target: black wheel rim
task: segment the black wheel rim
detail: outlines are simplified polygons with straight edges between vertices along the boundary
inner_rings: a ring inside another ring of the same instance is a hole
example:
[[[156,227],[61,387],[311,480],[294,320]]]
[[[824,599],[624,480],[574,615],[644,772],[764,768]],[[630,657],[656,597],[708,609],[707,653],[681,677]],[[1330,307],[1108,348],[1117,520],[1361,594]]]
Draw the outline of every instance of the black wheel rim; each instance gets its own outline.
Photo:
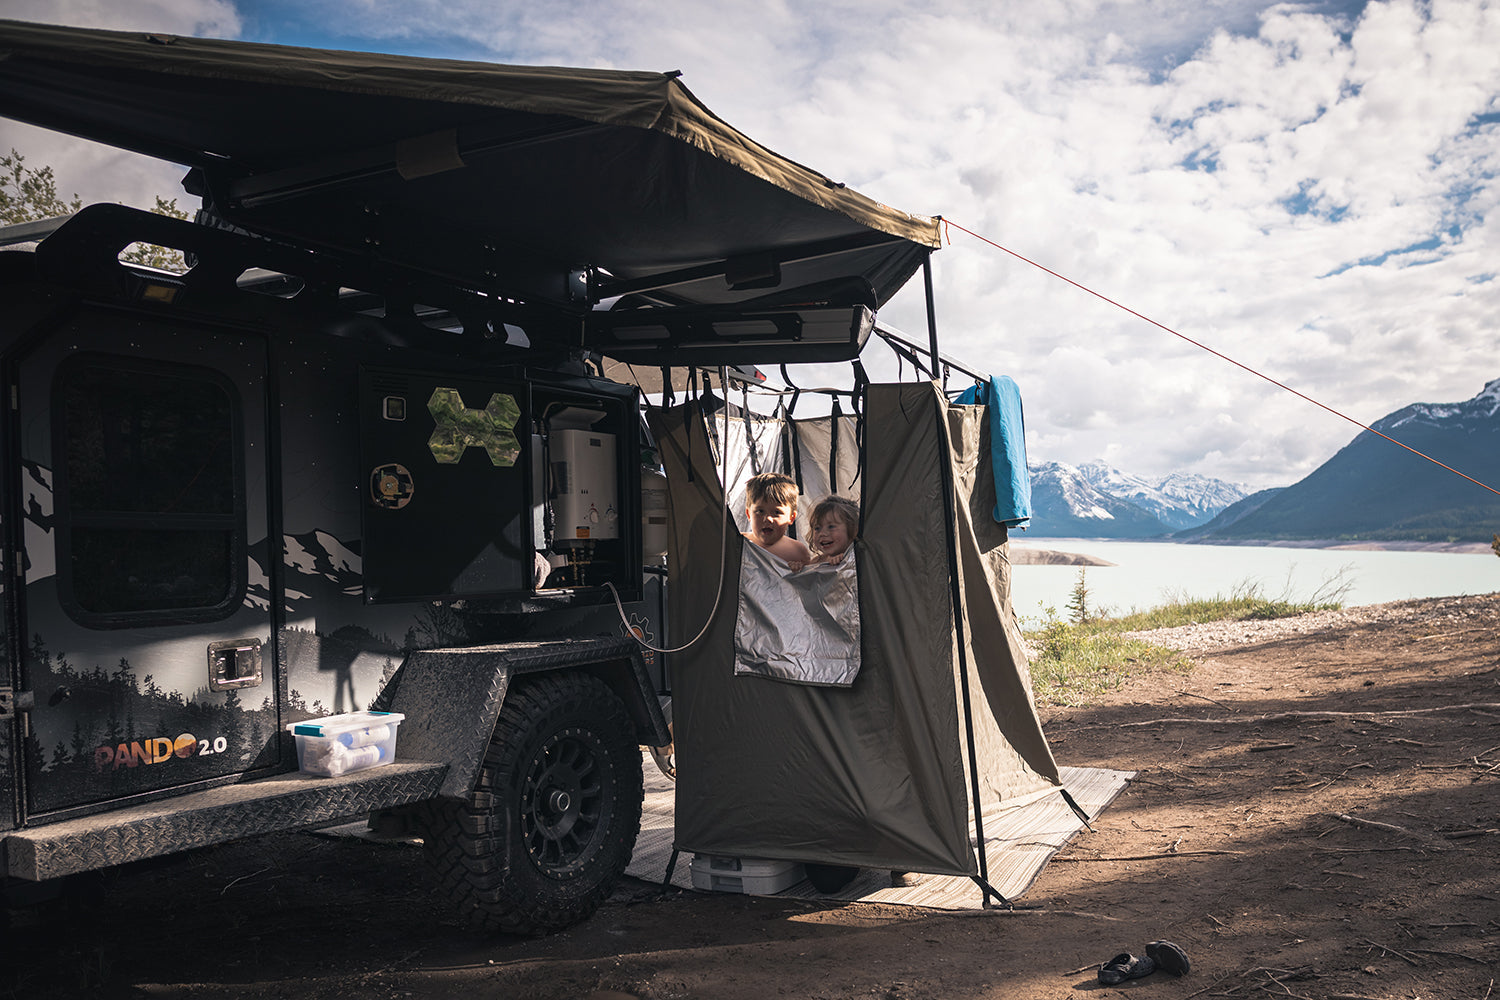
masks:
[[[582,728],[569,728],[552,735],[533,757],[522,787],[521,816],[523,840],[530,858],[540,872],[560,879],[576,875],[597,852],[608,821],[609,804],[613,795],[613,779],[605,749],[594,734]]]

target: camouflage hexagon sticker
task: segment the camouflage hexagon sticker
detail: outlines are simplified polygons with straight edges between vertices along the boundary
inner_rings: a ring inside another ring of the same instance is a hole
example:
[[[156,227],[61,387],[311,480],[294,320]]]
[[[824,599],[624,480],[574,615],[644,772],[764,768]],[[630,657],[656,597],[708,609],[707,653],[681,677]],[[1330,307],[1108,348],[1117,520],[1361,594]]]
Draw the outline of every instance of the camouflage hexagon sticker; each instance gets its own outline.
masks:
[[[465,407],[458,389],[437,387],[426,405],[436,425],[428,443],[435,460],[441,464],[457,464],[470,446],[484,448],[493,466],[513,467],[520,454],[520,444],[513,431],[521,413],[516,400],[509,394],[493,393],[484,409],[469,409]]]

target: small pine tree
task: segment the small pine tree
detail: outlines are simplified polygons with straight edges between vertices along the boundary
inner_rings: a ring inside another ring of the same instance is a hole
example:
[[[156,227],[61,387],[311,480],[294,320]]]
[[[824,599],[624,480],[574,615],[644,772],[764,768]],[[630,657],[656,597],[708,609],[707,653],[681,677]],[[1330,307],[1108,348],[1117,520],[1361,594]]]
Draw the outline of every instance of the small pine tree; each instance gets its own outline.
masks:
[[[1086,570],[1080,566],[1075,584],[1071,592],[1067,605],[1071,621],[1075,624],[1082,624],[1090,620],[1092,614],[1089,604],[1089,594],[1086,579]]]

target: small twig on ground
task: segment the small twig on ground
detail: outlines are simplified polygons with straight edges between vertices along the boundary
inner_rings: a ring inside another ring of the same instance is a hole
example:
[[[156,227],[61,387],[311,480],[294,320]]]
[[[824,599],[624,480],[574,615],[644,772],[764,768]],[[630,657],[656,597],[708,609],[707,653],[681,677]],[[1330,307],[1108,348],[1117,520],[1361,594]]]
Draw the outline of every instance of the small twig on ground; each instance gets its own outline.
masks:
[[[1421,963],[1407,954],[1399,950],[1393,948],[1370,940],[1366,938],[1361,938],[1364,943],[1400,958],[1415,967],[1420,967]]]
[[[1224,977],[1207,986],[1185,996],[1182,1000],[1191,1000],[1210,991],[1215,989],[1227,981],[1229,977]],[[1225,993],[1216,995],[1230,995],[1239,991],[1240,987],[1235,987]]]
[[[1237,711],[1233,707],[1215,699],[1182,690],[1178,695],[1187,697],[1198,698],[1211,703],[1232,712]]]
[[[1500,829],[1494,828],[1485,828],[1483,829],[1476,829],[1446,832],[1441,835],[1448,839],[1464,839],[1474,837],[1496,834],[1500,834]]]
[[[986,909],[964,910],[931,910],[932,916],[958,919],[980,917],[1015,916],[1029,915],[1073,917],[1111,922],[1124,922],[1124,918],[1115,917],[1093,912],[1051,909],[1044,907],[1030,907],[1017,905],[1011,908],[993,907]]]
[[[1297,745],[1292,743],[1279,743],[1275,744],[1265,744],[1252,746],[1248,748],[1249,752],[1258,752],[1287,749],[1295,749]]]
[[[1050,863],[1067,862],[1106,862],[1137,861],[1210,855],[1239,855],[1245,852],[1229,850],[1202,850],[1198,851],[1173,851],[1133,856],[1053,857]]]
[[[1221,725],[1239,723],[1254,723],[1272,721],[1316,720],[1338,718],[1355,718],[1379,725],[1377,717],[1399,717],[1457,711],[1477,711],[1485,709],[1500,711],[1500,703],[1486,702],[1403,710],[1373,711],[1293,711],[1252,716],[1241,716],[1226,718],[1191,718],[1187,717],[1163,718],[1113,724],[1113,728],[1128,728],[1176,723]]]
[[[1228,929],[1228,925],[1214,916],[1214,915],[1210,913],[1206,915],[1206,917],[1221,928]]]
[[[1423,841],[1433,847],[1438,847],[1431,836],[1395,825],[1380,822],[1361,819],[1345,814],[1335,814],[1337,819],[1352,825],[1380,830],[1395,833]]]
[[[1419,637],[1413,641],[1424,641],[1435,638],[1442,638],[1457,635],[1471,633],[1477,631],[1488,631],[1493,627],[1479,627],[1443,633],[1440,633]]]
[[[1158,782],[1154,782],[1137,776],[1128,780],[1130,785],[1138,784],[1151,786],[1171,790],[1176,790],[1177,786]]]
[[[1240,974],[1240,978],[1245,978],[1260,972],[1273,973],[1269,978],[1276,979],[1275,973],[1285,977],[1291,977],[1303,975],[1311,971],[1311,967],[1305,967],[1291,970],[1272,967],[1256,967]]]
[[[273,869],[268,866],[250,874],[237,877],[225,885],[221,890],[220,895],[224,895],[228,890],[240,882],[257,876]]]
[[[1488,960],[1457,952],[1437,949],[1431,949],[1423,948],[1421,949],[1411,949],[1413,953],[1439,955],[1459,958],[1487,965],[1491,964]]]

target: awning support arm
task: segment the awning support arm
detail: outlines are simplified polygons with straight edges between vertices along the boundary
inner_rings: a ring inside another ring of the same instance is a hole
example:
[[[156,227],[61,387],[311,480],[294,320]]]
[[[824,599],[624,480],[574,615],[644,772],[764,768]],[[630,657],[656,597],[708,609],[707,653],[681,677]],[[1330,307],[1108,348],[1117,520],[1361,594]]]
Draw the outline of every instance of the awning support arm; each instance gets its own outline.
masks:
[[[937,376],[937,370],[940,357],[935,312],[935,301],[932,275],[931,254],[923,256],[923,274],[929,342],[929,356],[932,362],[932,371],[935,379]]]
[[[231,181],[227,188],[230,208],[249,208],[307,194],[367,178],[400,173],[399,142],[367,149],[345,152],[303,164],[283,168]],[[606,127],[595,123],[568,119],[548,123],[527,133],[496,138],[477,136],[478,129],[467,129],[465,135],[453,137],[453,154],[460,159],[567,138]],[[420,142],[428,137],[413,137],[411,141]]]

